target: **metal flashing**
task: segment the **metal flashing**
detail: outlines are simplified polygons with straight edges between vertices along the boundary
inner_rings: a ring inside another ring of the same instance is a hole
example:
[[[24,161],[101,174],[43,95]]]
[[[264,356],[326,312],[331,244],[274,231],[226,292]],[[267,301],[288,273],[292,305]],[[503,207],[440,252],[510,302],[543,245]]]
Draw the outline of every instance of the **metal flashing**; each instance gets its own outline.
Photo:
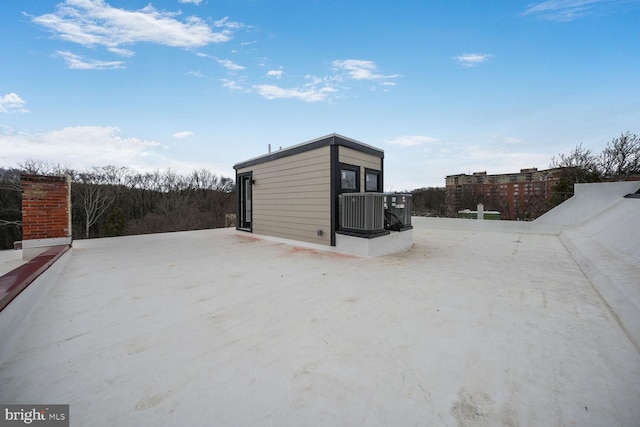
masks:
[[[305,152],[327,146],[342,146],[372,155],[384,159],[384,151],[374,147],[341,135],[334,133],[329,135],[305,142],[241,162],[233,166],[235,170],[243,169],[252,166],[276,160],[282,158]]]

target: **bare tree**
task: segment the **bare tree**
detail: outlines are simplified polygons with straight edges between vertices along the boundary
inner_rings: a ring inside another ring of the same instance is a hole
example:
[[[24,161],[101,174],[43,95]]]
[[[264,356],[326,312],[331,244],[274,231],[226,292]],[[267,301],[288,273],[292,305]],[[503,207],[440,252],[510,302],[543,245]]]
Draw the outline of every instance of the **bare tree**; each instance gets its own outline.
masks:
[[[592,150],[590,149],[583,148],[582,144],[578,144],[568,155],[563,154],[559,154],[557,159],[553,156],[550,166],[552,168],[564,168],[568,174],[574,178],[573,182],[593,182],[593,177],[599,177],[600,174],[598,158],[592,154]]]
[[[104,214],[115,200],[111,186],[102,183],[103,177],[97,173],[84,172],[76,175],[75,179],[76,183],[72,187],[75,193],[81,201],[85,217],[85,237],[88,238],[90,234],[90,227],[95,224],[100,217]]]
[[[103,183],[116,186],[126,186],[129,177],[133,174],[132,170],[126,167],[118,167],[110,165],[98,168],[94,168],[94,170],[98,171],[102,177]]]
[[[558,160],[553,156],[550,167],[558,170],[558,183],[553,187],[551,198],[551,206],[556,206],[574,195],[574,185],[577,183],[585,183],[602,181],[602,174],[599,168],[599,162],[597,157],[593,155],[591,150],[584,148],[581,143],[571,152],[567,155],[563,154],[559,154]]]
[[[637,135],[627,132],[609,142],[598,159],[602,172],[606,179],[614,181],[623,181],[635,174],[640,174],[640,139]]]
[[[6,249],[12,247],[13,243],[21,239],[22,224],[21,217],[21,193],[20,170],[13,168],[0,168],[0,249]]]
[[[73,176],[74,174],[73,170],[69,168],[58,163],[54,163],[38,160],[28,159],[18,164],[18,166],[22,173],[32,174],[37,175],[60,175],[67,174]]]

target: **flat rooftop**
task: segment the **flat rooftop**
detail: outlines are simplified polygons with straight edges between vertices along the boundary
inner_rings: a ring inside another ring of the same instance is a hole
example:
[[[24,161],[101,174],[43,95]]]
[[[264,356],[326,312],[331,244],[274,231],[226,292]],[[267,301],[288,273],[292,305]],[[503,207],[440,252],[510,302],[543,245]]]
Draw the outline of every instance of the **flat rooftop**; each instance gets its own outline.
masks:
[[[22,251],[16,250],[0,250],[0,276],[1,276],[7,273],[25,263],[22,258]]]
[[[640,417],[640,353],[592,281],[584,273],[558,235],[526,232],[443,229],[438,221],[414,221],[414,246],[409,252],[378,258],[361,258],[225,229],[75,241],[41,288],[38,300],[25,306],[30,313],[11,334],[15,339],[0,351],[0,403],[70,404],[71,425],[113,426],[204,425],[266,425],[591,426],[636,426]]]

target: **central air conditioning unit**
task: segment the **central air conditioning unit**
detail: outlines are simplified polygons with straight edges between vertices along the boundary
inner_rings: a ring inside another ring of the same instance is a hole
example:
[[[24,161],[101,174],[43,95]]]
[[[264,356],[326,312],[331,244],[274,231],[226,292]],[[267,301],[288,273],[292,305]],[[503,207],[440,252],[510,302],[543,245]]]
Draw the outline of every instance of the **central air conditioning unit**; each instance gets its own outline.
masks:
[[[385,195],[381,193],[348,193],[340,195],[340,230],[349,234],[368,236],[383,235],[389,232],[385,230],[385,220],[384,211]]]
[[[412,194],[385,194],[385,201],[384,205],[385,213],[385,228],[389,230],[398,231],[406,230],[412,228],[411,220],[412,206]]]

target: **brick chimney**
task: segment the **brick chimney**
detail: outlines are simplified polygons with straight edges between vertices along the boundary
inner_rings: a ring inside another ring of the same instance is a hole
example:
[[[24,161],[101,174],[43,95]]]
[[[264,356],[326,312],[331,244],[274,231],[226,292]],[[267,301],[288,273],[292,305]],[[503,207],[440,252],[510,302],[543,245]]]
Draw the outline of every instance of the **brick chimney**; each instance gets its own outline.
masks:
[[[52,246],[65,245],[71,244],[71,214],[70,177],[65,175],[61,176],[49,176],[21,174],[22,194],[22,222],[23,238],[22,242],[23,254],[23,259],[31,259]]]

